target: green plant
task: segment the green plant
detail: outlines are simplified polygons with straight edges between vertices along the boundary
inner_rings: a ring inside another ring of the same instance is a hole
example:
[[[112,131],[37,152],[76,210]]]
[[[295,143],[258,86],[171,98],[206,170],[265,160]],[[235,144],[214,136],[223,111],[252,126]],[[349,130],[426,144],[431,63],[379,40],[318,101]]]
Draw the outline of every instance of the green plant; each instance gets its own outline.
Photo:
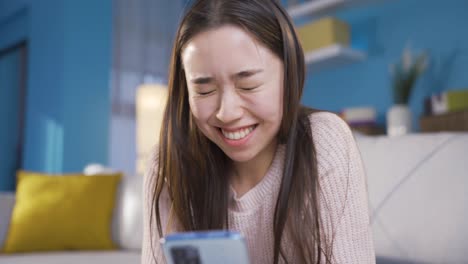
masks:
[[[412,54],[411,48],[406,47],[403,52],[400,61],[394,64],[390,64],[390,71],[392,76],[393,99],[395,104],[408,104],[414,84],[427,68],[428,60],[428,56],[426,52],[422,52],[418,54]]]

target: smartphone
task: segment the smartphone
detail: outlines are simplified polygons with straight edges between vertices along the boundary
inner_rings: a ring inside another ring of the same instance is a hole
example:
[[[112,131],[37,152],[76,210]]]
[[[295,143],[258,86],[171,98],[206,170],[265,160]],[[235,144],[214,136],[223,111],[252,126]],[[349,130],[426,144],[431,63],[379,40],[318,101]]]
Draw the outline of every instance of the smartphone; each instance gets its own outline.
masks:
[[[244,238],[240,233],[231,231],[208,231],[204,232],[194,232],[176,233],[168,235],[161,241],[166,259],[168,264],[245,264],[249,264],[249,257],[248,252]]]

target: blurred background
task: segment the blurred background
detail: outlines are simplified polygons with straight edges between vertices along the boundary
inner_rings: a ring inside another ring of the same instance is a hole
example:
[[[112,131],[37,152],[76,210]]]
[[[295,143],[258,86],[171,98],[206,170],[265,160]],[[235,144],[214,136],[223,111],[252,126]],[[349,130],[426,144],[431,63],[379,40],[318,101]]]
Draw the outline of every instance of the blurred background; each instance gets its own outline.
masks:
[[[146,83],[166,84],[167,70],[174,33],[187,1],[152,1],[148,0],[128,1],[110,0],[88,1],[46,0],[37,1],[17,0],[0,0],[0,62],[1,108],[0,129],[2,144],[1,189],[12,189],[14,185],[13,177],[7,175],[19,168],[52,172],[67,172],[80,170],[89,162],[99,162],[129,173],[136,171],[136,137],[135,108],[137,86]],[[324,34],[324,39],[310,45],[317,55],[309,62],[307,80],[303,101],[305,105],[337,112],[356,107],[367,107],[373,109],[377,126],[385,129],[387,112],[393,104],[391,64],[399,63],[406,47],[413,51],[414,56],[426,51],[428,58],[427,69],[414,83],[413,93],[408,103],[412,112],[414,132],[420,131],[419,118],[423,115],[425,97],[451,90],[462,90],[468,87],[468,75],[466,71],[468,64],[468,36],[460,30],[468,24],[466,14],[468,3],[462,0],[439,1],[394,0],[390,1],[331,1],[332,5],[304,11],[292,8],[294,19],[299,28],[327,16],[345,23],[345,29],[332,25],[334,21],[323,22],[321,28],[310,28],[310,36],[317,37],[313,30]],[[320,52],[319,47],[336,42],[349,49],[342,51]],[[286,8],[302,1],[281,1]]]
[[[89,164],[99,164],[130,177],[141,176],[149,149],[157,141],[158,121],[163,107],[170,54],[176,28],[185,8],[191,3],[186,0],[0,0],[0,192],[14,192],[16,187],[16,173],[18,169],[55,174],[81,172]],[[429,171],[441,170],[430,183],[439,188],[427,188],[427,195],[443,192],[451,213],[465,211],[468,200],[463,193],[468,177],[468,149],[466,132],[468,128],[468,34],[464,31],[468,24],[468,0],[281,0],[282,4],[293,19],[306,54],[307,70],[306,86],[302,101],[304,105],[339,113],[355,131],[368,172],[373,218],[408,179],[414,180],[416,171],[445,144],[455,144],[457,149],[444,154],[445,158],[431,164]],[[462,257],[462,249],[468,246],[467,231],[459,232],[460,224],[448,223],[452,227],[450,235],[439,235],[438,244],[449,246],[440,248],[436,257],[428,253],[434,247],[417,241],[432,241],[428,237],[412,239],[413,251],[391,239],[376,244],[379,253],[418,262],[417,256],[425,255],[420,261],[434,260],[438,263],[468,263],[468,259]],[[421,195],[411,198],[402,194],[394,217],[404,222],[412,208],[406,206],[417,199],[416,209],[429,202]],[[374,233],[388,237],[398,231],[388,227]],[[421,211],[412,229],[421,224],[427,215]],[[455,180],[448,178],[446,167],[456,168]],[[404,158],[401,172],[393,159]],[[453,183],[444,191],[439,181]],[[422,155],[408,156],[416,149],[422,149]],[[433,228],[448,228],[437,221]],[[459,235],[456,245],[448,241]],[[427,227],[421,234],[432,230]],[[406,228],[400,234],[408,233]]]

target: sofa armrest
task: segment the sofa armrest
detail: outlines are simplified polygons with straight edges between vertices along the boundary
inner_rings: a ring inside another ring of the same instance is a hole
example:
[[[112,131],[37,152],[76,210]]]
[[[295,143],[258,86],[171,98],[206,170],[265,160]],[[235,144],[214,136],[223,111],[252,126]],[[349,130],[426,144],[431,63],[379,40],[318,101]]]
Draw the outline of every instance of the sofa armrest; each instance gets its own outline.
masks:
[[[13,192],[0,192],[0,248],[2,248],[4,243],[6,239],[7,234],[12,213],[13,208],[15,203],[15,193]]]

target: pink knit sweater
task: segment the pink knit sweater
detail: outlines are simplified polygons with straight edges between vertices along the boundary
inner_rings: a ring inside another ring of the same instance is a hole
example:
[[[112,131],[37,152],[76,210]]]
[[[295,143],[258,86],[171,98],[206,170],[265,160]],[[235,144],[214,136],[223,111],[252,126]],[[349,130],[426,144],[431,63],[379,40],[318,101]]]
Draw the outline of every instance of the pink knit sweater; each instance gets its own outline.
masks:
[[[319,202],[321,211],[326,213],[331,217],[324,223],[325,231],[333,224],[336,233],[333,247],[334,263],[360,264],[375,263],[375,256],[368,208],[366,178],[359,152],[351,132],[346,124],[334,114],[323,112],[310,115],[311,127],[316,147],[319,177],[323,198]],[[273,263],[273,217],[276,199],[279,191],[284,160],[284,146],[280,145],[266,174],[260,183],[239,198],[233,190],[230,194],[229,219],[230,228],[240,232],[245,236],[251,260],[253,264]],[[144,229],[142,255],[142,263],[146,264],[153,263],[165,263],[154,218],[152,228],[153,247],[150,246],[150,228],[149,230],[151,196],[154,189],[154,182],[157,160],[154,159],[144,180]],[[166,191],[164,198],[161,202],[162,214],[162,227],[166,226],[170,204]],[[288,249],[288,238],[285,237],[286,252],[294,252]],[[294,253],[287,257],[294,260]],[[156,262],[153,258],[153,253],[156,258]]]

